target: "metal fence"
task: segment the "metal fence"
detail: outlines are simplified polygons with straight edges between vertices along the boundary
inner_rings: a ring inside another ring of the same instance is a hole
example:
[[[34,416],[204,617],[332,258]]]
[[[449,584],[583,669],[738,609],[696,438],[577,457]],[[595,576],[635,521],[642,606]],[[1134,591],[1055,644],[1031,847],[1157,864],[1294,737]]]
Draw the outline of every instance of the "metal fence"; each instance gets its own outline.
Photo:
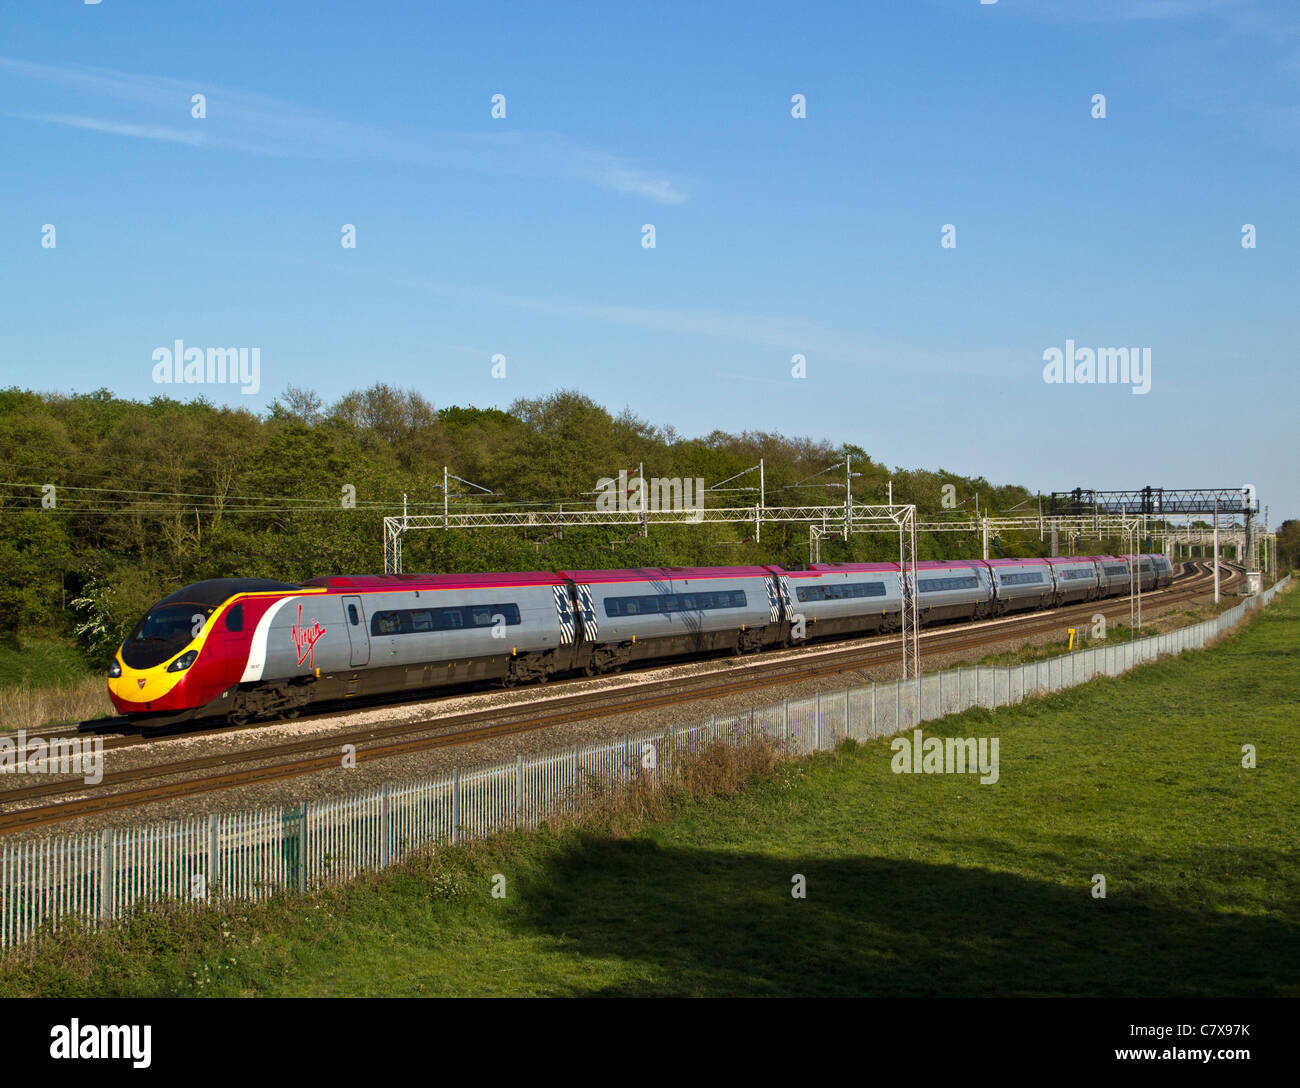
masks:
[[[1126,643],[1102,646],[1019,666],[955,668],[905,681],[869,685],[754,708],[736,716],[637,734],[444,776],[391,784],[324,801],[200,817],[164,824],[7,842],[0,845],[0,946],[10,946],[70,920],[92,928],[122,917],[138,906],[163,901],[259,900],[277,892],[316,889],[394,864],[418,852],[504,830],[533,827],[555,814],[577,812],[637,782],[654,788],[670,781],[685,758],[714,742],[741,743],[756,737],[775,739],[794,755],[835,748],[844,739],[866,740],[890,735],[974,707],[994,708],[1081,684],[1099,675],[1116,676],[1156,657],[1202,646],[1272,599],[1289,578],[1209,621]]]

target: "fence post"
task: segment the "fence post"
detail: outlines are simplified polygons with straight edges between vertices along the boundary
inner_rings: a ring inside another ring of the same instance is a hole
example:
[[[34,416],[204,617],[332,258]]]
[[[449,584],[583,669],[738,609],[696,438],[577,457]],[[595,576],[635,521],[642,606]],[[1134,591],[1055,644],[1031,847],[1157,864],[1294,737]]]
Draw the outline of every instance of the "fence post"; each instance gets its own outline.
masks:
[[[877,734],[877,686],[875,682],[872,682],[871,689],[871,713],[870,736],[874,738]]]
[[[524,758],[521,752],[517,757],[515,784],[516,789],[515,824],[517,830],[523,826],[524,801],[524,786],[525,782],[524,769]]]
[[[298,839],[298,892],[303,895],[307,890],[308,858],[307,854],[308,846],[308,831],[309,813],[313,807],[314,802],[304,802],[299,808]]]
[[[386,781],[381,786],[379,833],[380,837],[379,850],[379,866],[382,870],[389,865],[391,860],[390,850],[391,816],[390,783]]]
[[[100,916],[103,921],[111,921],[115,915],[115,872],[112,861],[113,830],[105,827],[100,833],[100,877],[99,881],[100,901]]]
[[[844,693],[844,736],[847,740],[850,735],[850,687],[846,685]]]
[[[820,690],[816,692],[814,730],[814,751],[821,751],[821,694]]]
[[[895,685],[896,690],[895,697],[895,714],[893,734],[897,734],[900,728],[901,694],[901,680],[896,680]]]
[[[460,812],[460,770],[458,765],[453,771],[452,807],[450,840],[454,846],[459,840]]]
[[[210,813],[208,819],[207,840],[209,897],[210,901],[218,896],[218,885],[223,875],[220,868],[219,841],[219,816],[215,813]]]
[[[783,726],[783,738],[788,746],[789,736],[789,699],[784,699],[782,724]]]

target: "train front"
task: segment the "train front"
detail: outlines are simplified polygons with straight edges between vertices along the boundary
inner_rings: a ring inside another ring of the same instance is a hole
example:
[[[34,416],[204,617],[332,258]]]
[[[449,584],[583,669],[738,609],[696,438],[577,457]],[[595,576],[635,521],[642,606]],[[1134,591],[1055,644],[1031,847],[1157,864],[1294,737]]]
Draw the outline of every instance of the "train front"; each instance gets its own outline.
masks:
[[[108,696],[119,713],[132,716],[156,716],[179,719],[191,717],[228,695],[238,684],[248,659],[251,631],[244,598],[251,593],[260,598],[294,591],[295,586],[263,579],[212,579],[183,587],[156,603],[132,630],[109,665]]]

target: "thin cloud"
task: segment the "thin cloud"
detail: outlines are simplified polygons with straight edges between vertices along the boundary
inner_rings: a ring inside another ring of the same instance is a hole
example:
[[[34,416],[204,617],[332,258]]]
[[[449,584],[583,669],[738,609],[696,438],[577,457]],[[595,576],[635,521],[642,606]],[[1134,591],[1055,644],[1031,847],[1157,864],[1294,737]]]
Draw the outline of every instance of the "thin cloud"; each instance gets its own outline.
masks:
[[[567,178],[662,204],[680,204],[689,198],[675,180],[631,161],[552,132],[446,133],[404,133],[352,122],[268,96],[206,84],[81,66],[54,66],[0,57],[0,76],[75,92],[79,100],[111,100],[156,114],[152,117],[105,118],[43,110],[9,115],[27,120],[65,125],[106,134],[176,142],[194,146],[286,158],[392,160],[436,167],[527,176]],[[193,134],[165,123],[165,118],[188,117],[193,93],[202,93],[208,98],[202,132]]]
[[[162,140],[197,146],[206,142],[201,134],[157,125],[147,125],[103,120],[95,118],[60,114],[11,114],[6,115],[19,119],[47,122],[99,132],[147,139]]]

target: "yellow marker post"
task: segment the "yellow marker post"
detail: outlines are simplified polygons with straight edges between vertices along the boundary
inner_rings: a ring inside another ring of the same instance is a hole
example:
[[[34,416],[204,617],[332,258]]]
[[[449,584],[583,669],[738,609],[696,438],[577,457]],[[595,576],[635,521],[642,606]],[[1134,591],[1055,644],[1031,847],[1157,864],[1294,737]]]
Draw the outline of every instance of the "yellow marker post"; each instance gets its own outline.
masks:
[[[1073,651],[1075,639],[1076,632],[1076,628],[1068,628],[1069,638],[1069,645],[1068,650]]]

